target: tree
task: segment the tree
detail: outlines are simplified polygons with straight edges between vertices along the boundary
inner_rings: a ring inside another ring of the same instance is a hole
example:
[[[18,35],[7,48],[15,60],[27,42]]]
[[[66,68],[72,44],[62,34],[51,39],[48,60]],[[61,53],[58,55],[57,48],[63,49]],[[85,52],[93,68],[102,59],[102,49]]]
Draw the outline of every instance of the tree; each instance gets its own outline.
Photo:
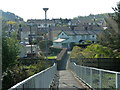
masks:
[[[114,20],[117,21],[117,22],[120,26],[120,2],[118,2],[117,7],[111,8],[114,10],[115,14],[115,16],[113,16]]]
[[[16,24],[16,22],[12,21],[9,21],[5,23],[9,24]]]
[[[82,59],[83,55],[80,53],[82,52],[82,48],[81,48],[78,46],[74,46],[74,47],[71,54],[70,53],[70,58],[73,59],[79,59],[80,56]]]
[[[43,50],[43,53],[46,49],[46,41],[45,40],[41,40],[40,42],[39,40],[39,46],[42,52]],[[48,48],[53,45],[53,42],[49,40],[48,39],[47,44]]]
[[[112,58],[113,56],[113,50],[110,48],[97,44],[91,44],[90,46],[86,46],[88,47],[82,51],[83,56],[86,58]]]
[[[2,64],[3,62],[2,66],[3,64],[2,70],[3,68],[3,72],[4,72],[9,68],[10,68],[16,64],[17,62],[18,57],[19,53],[19,44],[15,37],[16,36],[10,37],[4,37],[3,35],[2,42]]]
[[[112,9],[116,12],[112,14],[108,14],[108,16],[104,19],[106,20],[108,29],[106,29],[103,33],[103,34],[100,39],[101,39],[100,42],[103,46],[104,45],[108,46],[113,49],[119,49],[120,47],[120,1],[117,5],[117,7],[113,8]]]

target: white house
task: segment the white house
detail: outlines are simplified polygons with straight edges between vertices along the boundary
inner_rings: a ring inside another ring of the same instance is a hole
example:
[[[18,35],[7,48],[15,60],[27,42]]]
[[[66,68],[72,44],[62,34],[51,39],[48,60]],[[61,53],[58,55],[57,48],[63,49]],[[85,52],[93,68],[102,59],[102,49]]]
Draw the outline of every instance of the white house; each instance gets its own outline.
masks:
[[[95,31],[91,30],[87,31],[89,30],[63,30],[65,31],[61,31],[58,35],[57,39],[53,41],[53,46],[55,47],[59,47],[70,48],[70,45],[73,43],[83,43],[87,40],[91,40],[92,42],[96,42],[97,40],[97,34],[93,32]]]
[[[28,53],[31,53],[31,45],[22,45],[22,48],[20,48],[20,53],[21,51],[20,56],[21,57],[26,57]],[[36,55],[39,51],[39,47],[36,45],[32,45],[32,52],[36,53]]]

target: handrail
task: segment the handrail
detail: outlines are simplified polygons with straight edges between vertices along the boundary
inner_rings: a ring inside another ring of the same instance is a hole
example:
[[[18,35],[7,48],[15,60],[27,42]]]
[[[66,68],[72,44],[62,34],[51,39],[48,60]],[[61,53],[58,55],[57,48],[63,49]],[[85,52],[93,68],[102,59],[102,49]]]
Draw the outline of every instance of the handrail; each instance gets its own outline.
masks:
[[[54,64],[53,66],[46,69],[32,76],[31,76],[28,78],[15,85],[8,90],[13,90],[13,89],[17,90],[17,88],[22,88],[20,89],[29,88],[50,88],[50,85],[54,78],[56,73],[57,73],[57,67],[55,63]]]
[[[71,62],[70,62],[69,66],[71,70],[78,78],[84,82],[89,86],[92,88],[115,88],[120,89],[120,72],[118,72],[107,70],[101,69],[90,67],[83,66],[77,65],[75,64],[77,63]]]
[[[99,70],[104,72],[115,73],[120,73],[120,72],[113,71],[101,69],[96,68],[92,67],[82,66],[80,67],[87,68],[94,69],[95,70]],[[75,65],[77,64],[75,63],[74,63]],[[79,66],[78,64],[77,66]]]

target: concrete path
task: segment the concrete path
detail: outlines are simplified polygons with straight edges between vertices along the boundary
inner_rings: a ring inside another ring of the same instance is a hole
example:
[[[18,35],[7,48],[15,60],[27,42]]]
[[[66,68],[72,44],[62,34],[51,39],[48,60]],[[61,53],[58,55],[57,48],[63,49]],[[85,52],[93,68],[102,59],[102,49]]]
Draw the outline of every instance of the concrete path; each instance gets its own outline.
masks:
[[[74,75],[70,72],[72,71],[66,70],[62,70],[60,71],[59,72],[59,77],[60,75],[59,84],[59,88],[75,88],[76,90],[80,88],[86,88],[80,83],[82,82],[78,81],[78,79],[74,77]]]
[[[70,53],[69,52],[66,56],[66,57],[62,62],[61,69],[58,71],[59,75],[59,89],[63,90],[63,89],[67,90],[66,89],[70,90],[68,89],[77,90],[83,88],[81,89],[86,88],[88,88],[82,81],[78,80],[79,79],[75,77],[73,73],[69,70],[68,71],[69,57]]]

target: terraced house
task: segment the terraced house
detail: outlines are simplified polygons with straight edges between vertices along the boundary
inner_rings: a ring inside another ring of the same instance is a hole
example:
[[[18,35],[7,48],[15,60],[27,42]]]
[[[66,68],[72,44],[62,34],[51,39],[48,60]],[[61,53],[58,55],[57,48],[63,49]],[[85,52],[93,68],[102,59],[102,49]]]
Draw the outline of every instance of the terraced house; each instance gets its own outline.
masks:
[[[57,39],[53,41],[53,46],[55,47],[59,47],[68,48],[68,50],[71,46],[71,44],[76,43],[83,44],[88,40],[92,41],[92,43],[93,43],[97,42],[97,38],[100,33],[102,33],[102,30],[65,30],[63,31],[62,31],[58,34]]]

